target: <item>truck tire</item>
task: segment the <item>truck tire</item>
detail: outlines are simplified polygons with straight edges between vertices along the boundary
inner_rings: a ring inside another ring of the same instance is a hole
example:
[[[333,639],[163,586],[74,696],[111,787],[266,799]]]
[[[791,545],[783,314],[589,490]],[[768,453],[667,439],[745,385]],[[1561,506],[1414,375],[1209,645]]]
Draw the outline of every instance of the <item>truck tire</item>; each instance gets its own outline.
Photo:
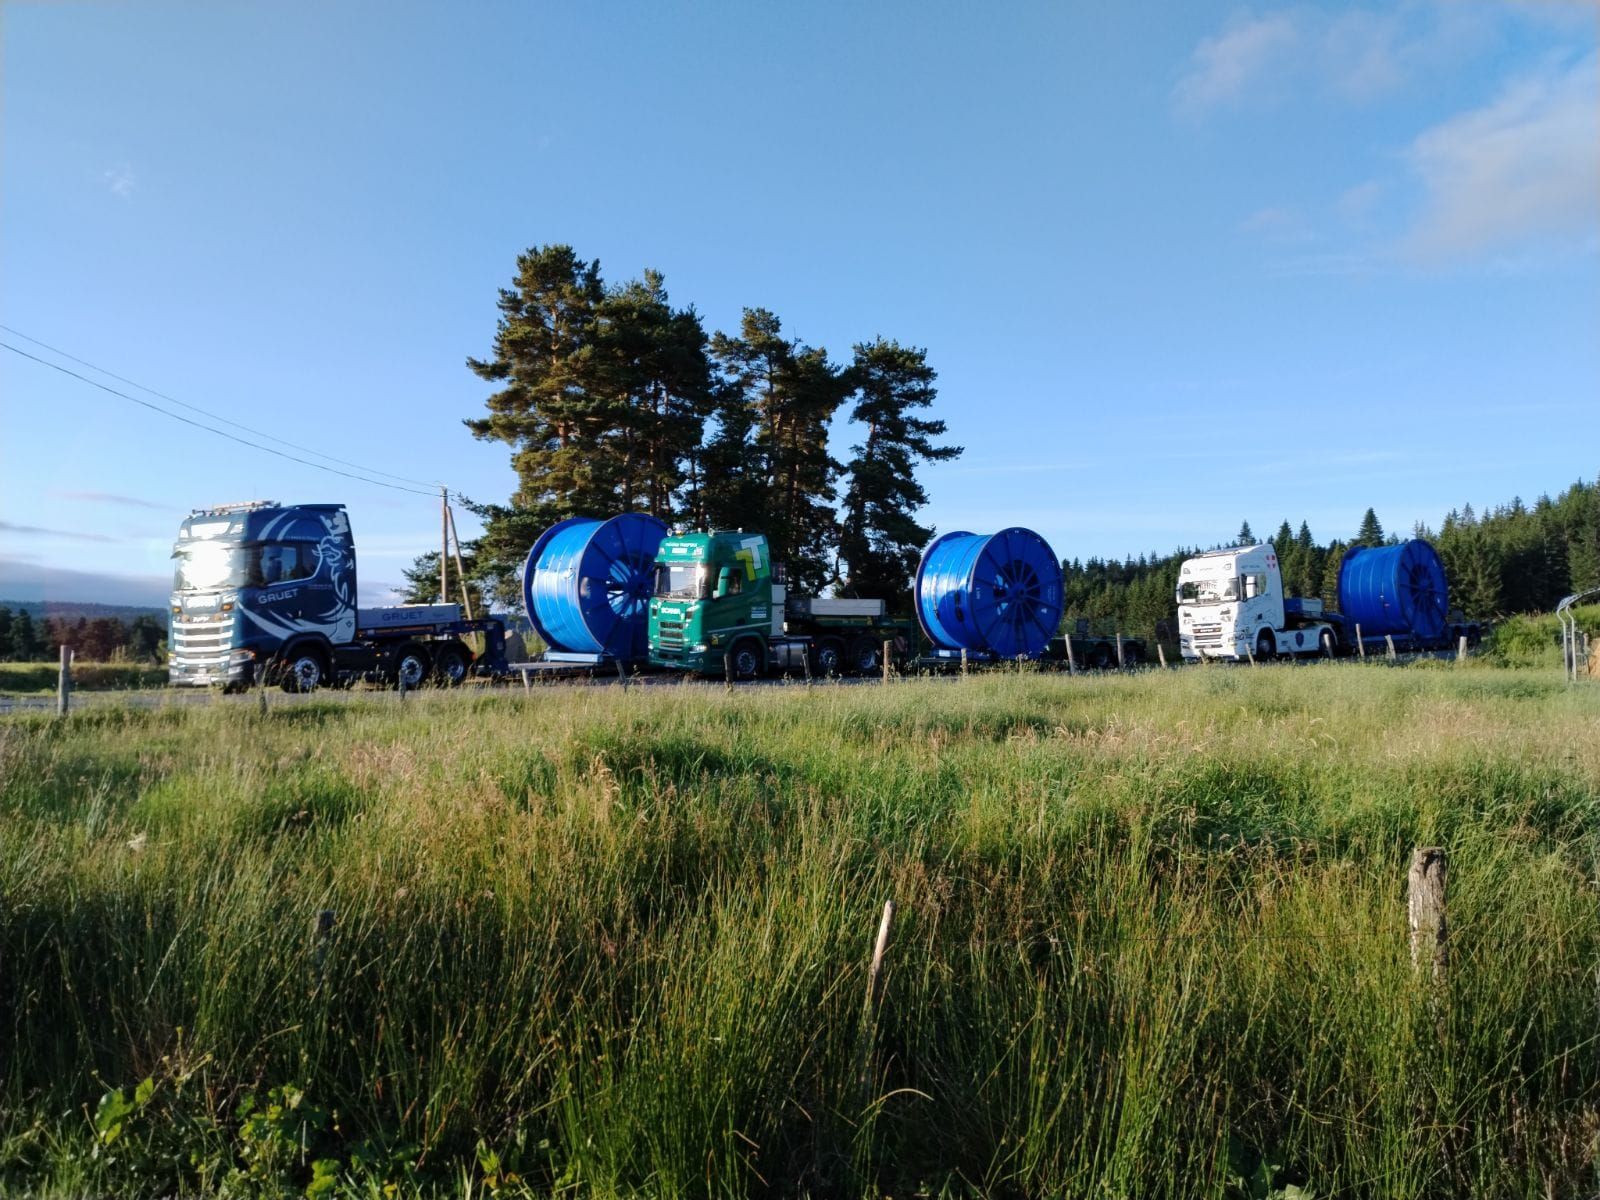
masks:
[[[852,644],[849,656],[850,673],[860,675],[873,675],[881,669],[881,644],[871,637],[863,636],[856,639]]]
[[[1138,644],[1125,641],[1123,645],[1123,659],[1125,667],[1129,669],[1137,668],[1143,662],[1143,653]]]
[[[812,651],[812,669],[814,674],[826,678],[836,677],[842,674],[845,664],[845,646],[842,639],[835,637],[825,637],[818,641]]]
[[[1089,651],[1090,666],[1097,670],[1107,670],[1115,665],[1115,652],[1111,646],[1102,642],[1097,644]]]
[[[1276,639],[1270,630],[1264,628],[1258,632],[1255,649],[1255,657],[1258,662],[1270,661],[1276,655]]]
[[[732,675],[737,679],[743,681],[753,680],[761,673],[762,659],[760,643],[753,639],[747,638],[739,641],[729,648],[727,653],[731,661]]]
[[[327,664],[320,651],[312,647],[305,647],[295,651],[283,661],[281,684],[282,690],[291,693],[309,693],[326,682],[328,674]]]
[[[422,686],[429,676],[432,666],[427,649],[417,643],[407,643],[397,651],[393,667],[390,673],[392,683],[398,687],[402,686],[407,690],[414,690]]]
[[[435,678],[440,686],[453,687],[463,682],[467,676],[469,667],[469,656],[462,647],[454,644],[448,644],[437,651],[434,661]]]

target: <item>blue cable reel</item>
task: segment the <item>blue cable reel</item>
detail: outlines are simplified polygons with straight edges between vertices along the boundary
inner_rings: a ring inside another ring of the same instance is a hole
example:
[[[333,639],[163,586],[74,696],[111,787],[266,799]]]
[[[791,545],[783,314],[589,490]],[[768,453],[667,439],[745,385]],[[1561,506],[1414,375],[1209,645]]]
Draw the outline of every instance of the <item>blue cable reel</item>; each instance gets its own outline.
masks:
[[[1444,568],[1436,549],[1424,539],[1410,539],[1394,545],[1375,547],[1355,546],[1346,551],[1339,568],[1338,585],[1339,612],[1350,621],[1361,625],[1363,636],[1409,635],[1429,643],[1443,636],[1448,620],[1448,588]]]
[[[942,535],[925,549],[915,577],[914,604],[923,631],[937,647],[1008,659],[1040,657],[1057,631],[1064,609],[1063,575],[1059,561],[1046,541],[1032,530],[1013,526],[988,536],[959,530]]]
[[[621,659],[643,658],[648,650],[648,613],[654,588],[655,556],[668,528],[660,520],[646,514],[626,513],[605,521],[584,517],[567,518],[544,532],[530,550],[523,569],[523,591],[526,613],[535,630],[553,651],[605,655]]]

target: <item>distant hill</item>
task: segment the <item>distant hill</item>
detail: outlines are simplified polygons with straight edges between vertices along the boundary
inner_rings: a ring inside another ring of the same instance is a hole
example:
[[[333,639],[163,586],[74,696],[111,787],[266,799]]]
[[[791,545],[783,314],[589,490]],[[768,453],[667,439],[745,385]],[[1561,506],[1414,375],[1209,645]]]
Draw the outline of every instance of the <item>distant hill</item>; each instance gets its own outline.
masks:
[[[141,615],[151,616],[164,623],[166,616],[164,608],[134,605],[123,605],[59,600],[41,601],[29,601],[0,598],[0,608],[5,608],[14,613],[25,611],[35,618],[48,617],[75,621],[80,617],[89,618],[114,617],[126,623]]]

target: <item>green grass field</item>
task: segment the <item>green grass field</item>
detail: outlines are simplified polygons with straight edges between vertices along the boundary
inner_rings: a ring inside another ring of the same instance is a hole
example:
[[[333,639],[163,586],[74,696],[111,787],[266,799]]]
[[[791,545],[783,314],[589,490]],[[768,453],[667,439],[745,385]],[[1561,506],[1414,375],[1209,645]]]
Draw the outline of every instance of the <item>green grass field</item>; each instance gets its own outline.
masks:
[[[1009,675],[860,687],[566,689],[282,703],[262,717],[251,703],[11,717],[0,732],[0,1193],[49,1195],[522,1195],[644,1196],[1551,1197],[1593,1193],[1600,1122],[1596,817],[1600,815],[1600,685],[1565,689],[1554,672],[1343,663],[1078,678]],[[1437,989],[1411,967],[1404,900],[1409,855],[1422,844],[1449,850],[1450,973]],[[880,1001],[866,1003],[868,958],[885,899],[897,904]]]
[[[89,691],[122,690],[163,686],[167,680],[167,668],[146,663],[93,663],[82,662],[72,665],[73,689]],[[59,682],[59,665],[52,663],[0,663],[0,695],[33,695],[56,692]]]

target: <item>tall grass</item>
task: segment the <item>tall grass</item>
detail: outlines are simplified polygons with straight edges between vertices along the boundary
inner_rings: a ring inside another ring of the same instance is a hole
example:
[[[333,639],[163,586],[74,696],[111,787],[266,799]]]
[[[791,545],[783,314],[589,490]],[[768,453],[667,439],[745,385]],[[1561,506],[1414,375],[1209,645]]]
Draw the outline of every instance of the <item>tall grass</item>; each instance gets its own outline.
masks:
[[[1099,678],[1002,676],[869,687],[571,689],[284,704],[261,717],[250,703],[7,720],[0,734],[0,1188],[58,1194],[328,1191],[573,1191],[588,1195],[784,1195],[1249,1196],[1301,1184],[1318,1196],[1570,1196],[1593,1187],[1600,1100],[1594,969],[1600,940],[1592,833],[1600,801],[1600,693],[1517,672],[1321,664]],[[1411,848],[1422,843],[1450,850],[1451,973],[1439,991],[1418,984],[1408,954],[1402,889]],[[881,1002],[865,1004],[867,955],[884,899],[899,906]],[[331,938],[313,933],[323,909],[335,913]]]

